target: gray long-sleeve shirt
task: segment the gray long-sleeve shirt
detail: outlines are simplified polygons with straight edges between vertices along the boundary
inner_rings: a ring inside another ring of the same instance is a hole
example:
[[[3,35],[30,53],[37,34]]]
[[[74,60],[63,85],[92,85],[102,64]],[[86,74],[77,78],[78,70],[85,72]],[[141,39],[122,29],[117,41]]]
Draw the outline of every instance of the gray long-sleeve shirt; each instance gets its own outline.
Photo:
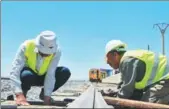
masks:
[[[20,75],[21,71],[25,66],[26,62],[26,59],[24,53],[26,49],[26,45],[24,42],[19,48],[17,52],[14,61],[13,59],[12,68],[10,73],[10,77],[12,86],[14,86],[14,93],[18,93],[22,92],[21,85]],[[47,71],[47,73],[45,77],[44,84],[44,95],[47,96],[51,96],[52,90],[53,92],[55,81],[56,81],[55,78],[55,71],[58,65],[58,63],[60,59],[61,55],[61,51],[59,47],[57,50],[57,51],[54,56],[51,62]],[[44,58],[39,55],[37,55],[37,58],[36,67],[38,71],[44,60]],[[36,48],[34,51],[37,52]]]
[[[135,82],[142,80],[143,76],[144,78],[145,73],[145,69],[146,67],[144,62],[136,58],[130,57],[128,58],[126,58],[120,65],[119,70],[121,73],[121,79],[123,83],[121,86],[121,88],[118,92],[118,97],[121,98],[127,98],[125,99],[131,98],[131,100],[135,89]]]

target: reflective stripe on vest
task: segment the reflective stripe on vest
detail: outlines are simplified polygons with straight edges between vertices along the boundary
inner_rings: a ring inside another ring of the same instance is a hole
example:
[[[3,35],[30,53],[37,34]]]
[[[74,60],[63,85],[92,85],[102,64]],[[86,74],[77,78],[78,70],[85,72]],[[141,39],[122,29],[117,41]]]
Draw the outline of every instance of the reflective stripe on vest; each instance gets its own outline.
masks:
[[[154,79],[156,75],[157,70],[159,61],[159,56],[155,54],[154,58],[154,62],[151,73],[149,80],[147,81],[147,85],[145,86],[147,86],[152,84]]]
[[[121,63],[125,58],[130,57],[132,57],[137,58],[143,61],[144,63],[145,61],[146,67],[146,71],[144,76],[142,80],[138,82],[135,83],[135,88],[138,89],[143,89],[147,86],[159,81],[163,79],[168,77],[169,75],[167,72],[168,72],[168,66],[169,68],[168,64],[167,59],[165,56],[161,55],[159,55],[159,56],[150,51],[144,50],[135,50],[127,52],[123,55],[123,56],[121,60]]]
[[[159,57],[161,61],[159,63],[158,69],[156,73],[156,77],[154,78],[153,82],[158,82],[160,80],[165,79],[167,75],[166,71],[167,71],[168,64],[167,60],[168,61],[167,59],[168,58],[162,55],[159,56]]]
[[[36,65],[37,57],[37,53],[33,50],[35,50],[35,44],[34,40],[28,40],[25,42],[26,46],[25,55],[26,59],[26,63],[27,67],[31,68],[36,74],[37,72],[37,75],[44,75],[46,73],[51,60],[53,57],[53,55],[47,56],[49,57],[45,57],[41,66],[40,67],[39,71],[36,70]]]
[[[163,73],[163,77],[166,77],[164,79],[169,79],[169,59],[167,59],[167,64],[165,68],[164,73]],[[163,78],[162,78],[163,79]]]

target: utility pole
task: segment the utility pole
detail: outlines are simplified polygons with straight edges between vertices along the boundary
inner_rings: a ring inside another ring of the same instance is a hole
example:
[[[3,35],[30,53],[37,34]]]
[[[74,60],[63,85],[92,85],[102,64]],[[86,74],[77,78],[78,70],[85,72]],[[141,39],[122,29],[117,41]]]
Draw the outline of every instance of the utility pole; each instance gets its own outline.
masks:
[[[169,25],[169,24],[165,23],[156,23],[158,24],[154,24],[153,27],[153,29],[156,25],[158,27],[161,33],[162,37],[162,52],[164,56],[165,54],[165,39],[164,35],[166,30]]]
[[[150,49],[150,47],[148,43],[148,52]]]

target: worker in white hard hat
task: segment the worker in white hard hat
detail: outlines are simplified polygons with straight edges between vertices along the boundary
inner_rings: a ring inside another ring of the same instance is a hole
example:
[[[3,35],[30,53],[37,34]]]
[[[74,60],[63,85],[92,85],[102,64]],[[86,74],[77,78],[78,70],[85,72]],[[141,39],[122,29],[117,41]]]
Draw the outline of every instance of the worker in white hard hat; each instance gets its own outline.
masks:
[[[40,99],[44,100],[44,104],[48,105],[51,104],[51,95],[53,91],[55,91],[63,85],[64,85],[69,78],[71,74],[68,68],[62,66],[58,66],[59,61],[61,56],[61,50],[57,42],[58,42],[57,39],[56,34],[52,31],[50,31],[46,30],[46,31],[41,32],[35,39],[27,40],[23,43],[21,45],[18,50],[15,58],[13,61],[12,68],[10,72],[10,78],[14,93],[15,93],[16,97],[16,103],[19,105],[31,105],[27,102],[26,97],[27,93],[31,86],[43,86],[40,95]]]
[[[149,101],[150,96],[145,95],[149,95],[148,90],[152,87],[153,87],[157,84],[159,84],[162,80],[164,83],[163,88],[159,90],[157,94],[153,95],[157,99],[152,102],[157,102],[161,103],[166,104],[169,102],[169,60],[166,56],[159,54],[157,54],[151,51],[138,49],[139,50],[133,50],[127,51],[126,48],[126,44],[123,42],[119,40],[112,40],[107,43],[107,44],[105,48],[106,61],[111,67],[115,69],[119,69],[120,74],[121,72],[121,77],[122,83],[120,89],[109,94],[113,96],[115,95],[120,98],[123,98],[137,100]],[[105,94],[104,91],[101,93]]]

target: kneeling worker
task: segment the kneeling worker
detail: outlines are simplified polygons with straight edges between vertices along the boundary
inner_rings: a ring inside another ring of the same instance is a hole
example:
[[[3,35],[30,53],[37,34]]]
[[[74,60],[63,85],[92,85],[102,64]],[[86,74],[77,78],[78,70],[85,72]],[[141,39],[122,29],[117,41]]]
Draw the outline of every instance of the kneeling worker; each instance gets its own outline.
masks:
[[[13,62],[12,67],[10,74],[10,78],[16,97],[16,103],[19,105],[31,105],[27,102],[26,97],[26,95],[31,86],[44,86],[41,91],[40,95],[40,99],[44,100],[44,104],[49,105],[51,102],[51,93],[59,88],[66,83],[66,82],[69,78],[71,74],[68,68],[64,67],[58,67],[58,65],[61,55],[61,51],[57,43],[57,39],[55,33],[51,31],[42,31],[36,38],[31,40],[27,40],[23,43],[21,45],[18,50],[15,58]]]
[[[163,55],[159,55],[147,50],[135,50],[127,51],[126,48],[126,44],[119,40],[112,40],[107,43],[107,44],[105,48],[106,54],[106,60],[109,65],[113,68],[115,69],[119,69],[121,76],[122,83],[121,88],[119,88],[116,94],[117,97],[122,98],[137,100],[147,101],[145,100],[147,99],[143,100],[142,97],[144,96],[145,92],[155,85],[159,83],[160,81],[164,81],[163,88],[162,88],[154,95],[158,95],[155,98],[157,99],[153,101],[156,102],[160,101],[159,103],[167,104],[169,101],[169,58],[167,61],[167,57]],[[149,97],[148,100],[150,96],[146,96]]]

